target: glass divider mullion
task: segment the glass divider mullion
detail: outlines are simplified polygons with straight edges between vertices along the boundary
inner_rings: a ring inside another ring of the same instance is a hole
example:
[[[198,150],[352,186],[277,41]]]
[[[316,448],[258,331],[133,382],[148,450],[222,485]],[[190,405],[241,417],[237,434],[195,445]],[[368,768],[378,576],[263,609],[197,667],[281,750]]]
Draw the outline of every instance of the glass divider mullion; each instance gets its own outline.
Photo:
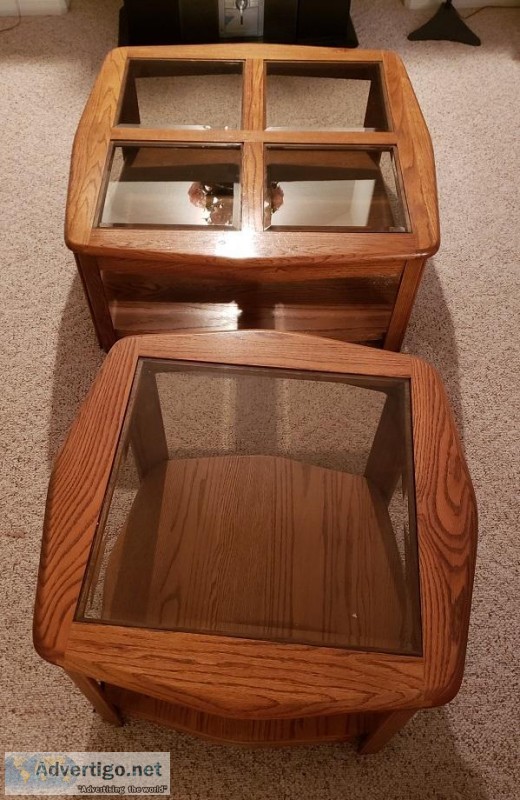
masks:
[[[264,61],[260,59],[247,59],[244,65],[243,80],[242,109],[242,126],[244,130],[262,131],[265,127],[266,111],[266,90],[265,67]]]

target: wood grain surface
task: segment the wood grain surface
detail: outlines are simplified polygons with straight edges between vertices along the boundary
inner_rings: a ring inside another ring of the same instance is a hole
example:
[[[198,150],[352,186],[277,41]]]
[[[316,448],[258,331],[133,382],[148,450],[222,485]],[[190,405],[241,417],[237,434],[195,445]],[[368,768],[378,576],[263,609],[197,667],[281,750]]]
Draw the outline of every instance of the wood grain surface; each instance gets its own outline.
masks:
[[[458,693],[463,675],[476,555],[477,533],[477,510],[475,496],[462,448],[447,397],[439,375],[427,363],[415,358],[412,362],[412,402],[414,410],[414,446],[416,499],[419,539],[419,550],[426,698],[435,705],[448,702]]]
[[[428,705],[424,700],[424,665],[421,658],[380,653],[369,653],[306,645],[284,644],[220,636],[151,630],[93,623],[72,622],[63,666],[68,670],[87,674],[99,681],[107,682],[160,699],[208,713],[235,718],[254,719],[288,719],[297,717],[417,708]]]
[[[207,740],[251,747],[256,745],[273,747],[279,746],[348,741],[368,732],[382,715],[375,714],[339,715],[323,717],[310,717],[288,720],[247,720],[233,719],[207,714],[152,698],[111,685],[105,685],[107,696],[123,715],[145,719]]]
[[[401,599],[408,590],[405,575],[398,562],[389,557],[395,537],[384,502],[379,502],[365,478],[285,458],[259,455],[180,459],[160,463],[148,473],[141,484],[103,581],[105,600],[100,620],[116,624],[227,635],[402,653],[410,652],[411,643],[402,638],[407,610]],[[134,581],[136,564],[143,568],[147,578]],[[387,517],[387,524],[380,524],[380,511]],[[156,521],[156,527],[146,522],[147,515]]]

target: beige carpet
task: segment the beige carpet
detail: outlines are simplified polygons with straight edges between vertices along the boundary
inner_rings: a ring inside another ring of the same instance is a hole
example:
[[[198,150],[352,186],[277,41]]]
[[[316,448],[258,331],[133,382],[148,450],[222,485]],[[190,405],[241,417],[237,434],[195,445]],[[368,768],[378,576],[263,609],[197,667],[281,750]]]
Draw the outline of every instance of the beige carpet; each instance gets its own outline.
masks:
[[[483,41],[481,49],[448,43],[409,43],[405,34],[427,18],[428,12],[409,13],[398,0],[355,1],[353,10],[361,46],[394,49],[403,55],[432,134],[437,159],[443,239],[441,250],[427,269],[405,344],[406,349],[430,359],[442,372],[461,427],[480,508],[480,544],[465,682],[458,697],[449,707],[418,715],[381,754],[360,759],[349,745],[262,751],[211,746],[137,721],[117,730],[102,722],[58,670],[40,661],[31,648],[31,617],[46,489],[52,459],[101,361],[72,257],[63,244],[62,233],[70,148],[79,116],[104,53],[115,44],[118,0],[73,0],[71,13],[62,17],[24,19],[15,30],[0,34],[1,292],[1,569],[2,739],[5,750],[171,750],[173,798],[181,799],[296,798],[361,800],[398,798],[492,800],[519,798],[519,541],[519,359],[520,291],[518,195],[518,111],[520,107],[519,10],[484,10],[470,22]]]

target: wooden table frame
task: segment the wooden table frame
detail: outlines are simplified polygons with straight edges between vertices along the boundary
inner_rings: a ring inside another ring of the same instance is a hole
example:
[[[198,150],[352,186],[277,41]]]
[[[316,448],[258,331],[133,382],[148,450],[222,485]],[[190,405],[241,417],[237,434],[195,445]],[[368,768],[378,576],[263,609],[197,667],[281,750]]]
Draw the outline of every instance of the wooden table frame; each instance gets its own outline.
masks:
[[[434,159],[430,138],[406,71],[398,56],[392,52],[255,44],[224,44],[191,46],[119,48],[108,54],[82,115],[73,148],[66,219],[66,243],[74,253],[101,346],[108,350],[117,339],[125,335],[173,330],[230,330],[239,327],[271,327],[320,334],[344,340],[378,344],[389,350],[399,350],[426,261],[439,248],[439,227]],[[381,147],[393,150],[400,174],[400,188],[410,225],[410,233],[263,231],[262,201],[264,188],[263,149],[266,143],[358,147]],[[155,144],[237,143],[243,147],[242,192],[242,231],[105,228],[95,227],[112,144]],[[193,130],[117,125],[120,109],[137,100],[122,92],[129,59],[168,59],[243,60],[242,128],[237,130]],[[378,65],[389,131],[266,131],[266,64],[273,62],[330,63]],[[216,290],[223,304],[236,299],[243,312],[238,318],[228,319],[225,313],[208,318],[203,303],[215,301]],[[172,300],[173,287],[186,285],[184,290]],[[387,288],[373,291],[374,284]]]
[[[364,732],[364,753],[376,750],[419,709],[447,703],[458,691],[463,673],[475,560],[477,521],[474,493],[443,386],[435,370],[420,359],[302,335],[252,331],[230,333],[129,337],[117,343],[109,354],[56,460],[49,486],[34,621],[34,643],[39,655],[66,670],[104,718],[117,722],[119,709],[212,738],[252,743],[280,743],[345,739]],[[310,646],[80,622],[74,619],[83,578],[112,467],[137,364],[140,357],[148,357],[410,379],[423,646],[421,657]]]

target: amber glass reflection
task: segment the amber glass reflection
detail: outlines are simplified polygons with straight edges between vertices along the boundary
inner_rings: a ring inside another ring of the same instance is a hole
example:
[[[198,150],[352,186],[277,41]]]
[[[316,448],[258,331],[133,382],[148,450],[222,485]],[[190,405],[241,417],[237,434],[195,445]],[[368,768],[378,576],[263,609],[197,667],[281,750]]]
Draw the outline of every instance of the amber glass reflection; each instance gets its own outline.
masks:
[[[421,644],[409,390],[407,381],[265,369],[199,365],[146,359],[139,363],[121,440],[76,615],[81,620],[160,629],[190,631],[317,645],[420,654]]]

